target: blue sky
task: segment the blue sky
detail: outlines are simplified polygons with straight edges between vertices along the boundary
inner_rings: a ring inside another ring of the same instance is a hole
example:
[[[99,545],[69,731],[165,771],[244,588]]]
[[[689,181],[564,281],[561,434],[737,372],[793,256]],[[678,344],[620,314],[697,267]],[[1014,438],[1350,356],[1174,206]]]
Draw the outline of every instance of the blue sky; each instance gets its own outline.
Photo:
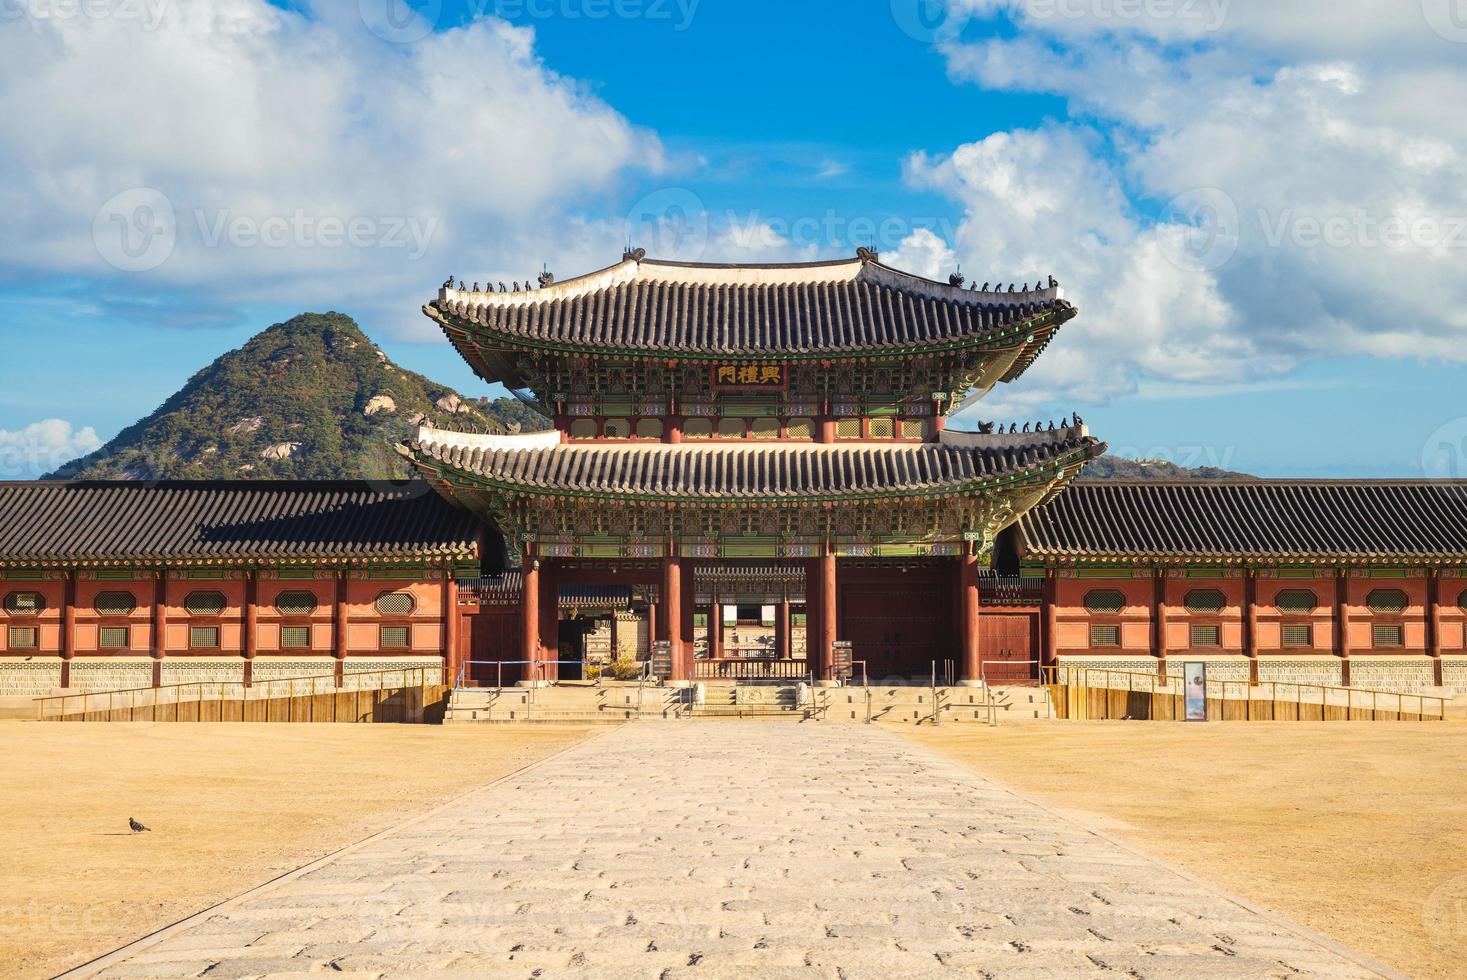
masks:
[[[416,309],[446,276],[512,280],[549,266],[562,278],[615,262],[627,236],[653,253],[713,261],[780,261],[841,256],[874,242],[892,263],[940,278],[958,266],[979,282],[1058,277],[1082,311],[1025,379],[979,406],[974,417],[1057,418],[1078,408],[1096,433],[1127,454],[1278,476],[1448,476],[1467,455],[1467,409],[1460,394],[1467,301],[1467,123],[1432,109],[1464,91],[1467,35],[1433,0],[1339,3],[1337,21],[1321,22],[1302,1],[1148,0],[1132,16],[1111,0],[874,0],[856,3],[700,0],[527,0],[416,2],[417,22],[387,1],[267,5],[261,0],[163,0],[90,18],[62,17],[40,0],[0,23],[0,179],[0,326],[9,356],[0,391],[0,464],[5,478],[32,478],[143,416],[217,355],[297,311],[336,309],[355,316],[395,361],[474,394],[485,391]],[[118,221],[154,215],[161,199],[172,215],[167,254],[117,252]],[[362,241],[330,244],[327,221],[362,223]]]

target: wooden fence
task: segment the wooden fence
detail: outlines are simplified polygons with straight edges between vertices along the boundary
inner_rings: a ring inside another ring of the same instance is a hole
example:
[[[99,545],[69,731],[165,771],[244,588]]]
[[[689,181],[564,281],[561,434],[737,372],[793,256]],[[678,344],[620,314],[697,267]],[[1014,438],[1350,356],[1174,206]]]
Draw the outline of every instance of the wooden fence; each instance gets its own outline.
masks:
[[[1440,696],[1291,683],[1208,680],[1206,694],[1208,720],[1217,721],[1444,721],[1447,699]],[[1185,701],[1181,678],[1094,668],[1062,666],[1044,669],[1058,719],[1185,721]]]
[[[201,682],[166,686],[37,697],[37,719],[44,721],[254,722],[317,723],[427,723],[441,720],[450,691],[438,667],[346,674],[338,687],[335,675],[264,680],[247,687],[241,682]]]

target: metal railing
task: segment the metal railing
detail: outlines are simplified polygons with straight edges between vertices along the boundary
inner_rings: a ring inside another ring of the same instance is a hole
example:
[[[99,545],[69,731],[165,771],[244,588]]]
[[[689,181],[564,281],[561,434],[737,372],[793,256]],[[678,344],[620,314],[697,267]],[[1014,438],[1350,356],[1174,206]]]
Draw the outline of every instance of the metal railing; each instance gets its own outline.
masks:
[[[1253,681],[1209,678],[1205,683],[1205,697],[1236,702],[1270,701],[1276,704],[1295,704],[1297,719],[1302,706],[1320,706],[1323,718],[1323,707],[1370,710],[1375,718],[1379,711],[1394,711],[1397,715],[1414,714],[1423,719],[1430,717],[1445,721],[1448,698],[1444,696],[1281,681]],[[1040,667],[1046,685],[1059,685],[1137,693],[1181,695],[1183,684],[1181,675],[1161,675],[1076,665]],[[1414,699],[1416,711],[1407,711],[1408,699]],[[1430,702],[1436,707],[1430,716],[1427,707]],[[1394,709],[1391,701],[1381,704],[1381,699],[1394,699]]]
[[[503,667],[508,666],[530,667],[524,680],[529,682],[530,701],[532,701],[535,688],[549,682],[547,675],[551,666],[573,665],[585,667],[585,662],[581,660],[471,660],[463,662],[455,684],[455,689],[461,688],[469,665],[484,666],[493,665],[497,668],[495,690],[504,690]],[[594,680],[596,686],[600,687],[602,678],[598,675]]]
[[[991,687],[987,679],[986,666],[990,663],[1015,664],[1033,664],[1042,671],[1041,661],[1037,659],[1022,660],[1018,661],[1006,659],[1002,660],[980,660],[980,689],[987,704],[989,723],[990,727],[996,727],[997,723],[996,704]],[[1047,707],[1052,705],[1047,686],[1041,685]]]
[[[694,679],[719,679],[752,680],[777,679],[786,680],[803,679],[809,671],[808,660],[749,658],[748,659],[694,660]]]
[[[41,696],[35,698],[38,720],[65,718],[74,714],[106,713],[109,720],[115,712],[124,711],[134,718],[141,709],[148,717],[135,720],[157,720],[158,708],[186,704],[255,701],[386,689],[390,686],[423,687],[444,682],[444,667],[434,666],[345,673],[339,679],[335,673],[287,678],[270,678],[251,681],[202,681],[165,685]],[[364,685],[366,679],[376,679],[376,684]],[[385,682],[390,677],[396,679],[395,685]]]

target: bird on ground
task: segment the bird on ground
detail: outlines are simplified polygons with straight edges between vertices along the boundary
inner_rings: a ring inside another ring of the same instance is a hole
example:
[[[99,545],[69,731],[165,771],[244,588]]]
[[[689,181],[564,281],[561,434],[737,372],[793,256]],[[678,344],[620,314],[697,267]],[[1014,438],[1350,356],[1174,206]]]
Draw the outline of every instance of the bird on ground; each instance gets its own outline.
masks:
[[[150,831],[150,828],[144,825],[134,818],[130,817],[128,823],[130,828],[133,833],[144,832]]]

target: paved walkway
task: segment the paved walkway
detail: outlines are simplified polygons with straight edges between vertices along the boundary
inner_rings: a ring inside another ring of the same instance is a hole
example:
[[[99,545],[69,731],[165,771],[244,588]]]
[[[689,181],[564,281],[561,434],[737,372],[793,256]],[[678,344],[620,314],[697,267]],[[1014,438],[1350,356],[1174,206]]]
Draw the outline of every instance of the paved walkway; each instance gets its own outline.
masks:
[[[289,974],[477,976],[692,977],[715,976],[885,978],[938,975],[1208,977],[1375,976],[1319,943],[1080,828],[893,733],[864,726],[731,722],[630,724],[224,908],[104,965],[103,976],[234,977]]]

